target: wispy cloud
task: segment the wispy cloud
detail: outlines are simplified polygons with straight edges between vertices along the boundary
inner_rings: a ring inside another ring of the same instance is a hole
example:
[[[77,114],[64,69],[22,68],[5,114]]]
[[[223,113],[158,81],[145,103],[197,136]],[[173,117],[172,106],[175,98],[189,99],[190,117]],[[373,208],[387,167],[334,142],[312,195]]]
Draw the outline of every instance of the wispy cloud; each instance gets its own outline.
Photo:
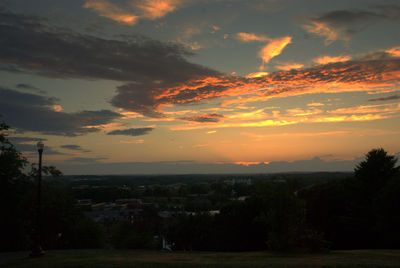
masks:
[[[313,34],[320,36],[325,38],[325,44],[328,45],[335,41],[339,39],[348,40],[349,40],[349,37],[340,35],[339,31],[329,25],[329,24],[315,20],[310,20],[310,24],[304,25],[303,26],[304,29],[310,33]]]
[[[152,19],[152,20],[160,18],[175,10],[176,10],[179,5],[180,1],[174,0],[145,0],[138,3],[133,3],[134,8],[138,8],[141,12],[142,16],[145,18]]]
[[[102,160],[106,160],[108,158],[100,157],[92,157],[94,158],[86,157],[75,157],[64,160],[67,162],[70,162],[76,164],[84,164],[93,163],[97,163]]]
[[[387,101],[400,99],[400,95],[393,95],[391,96],[379,98],[370,99],[367,101]]]
[[[385,52],[389,54],[393,57],[400,57],[400,46],[396,47],[394,47],[390,49],[385,50]]]
[[[123,8],[107,0],[87,0],[83,6],[85,8],[91,9],[95,12],[100,16],[110,19],[123,24],[132,25],[136,24],[139,18],[139,16],[129,13]]]
[[[287,45],[291,43],[292,39],[290,36],[285,36],[285,37],[273,39],[266,45],[260,50],[259,55],[261,59],[262,57],[263,63],[267,63],[268,62],[273,58],[281,54],[283,50]]]
[[[220,121],[223,116],[223,115],[212,113],[213,114],[197,115],[186,117],[181,118],[179,119],[192,122],[203,123],[208,123],[213,122],[215,123]]]
[[[143,139],[140,139],[136,140],[121,140],[120,143],[129,144],[143,144],[144,142],[144,140]]]
[[[329,113],[338,114],[372,114],[381,113],[379,114],[392,113],[399,112],[400,110],[400,104],[382,104],[380,105],[365,105],[347,108],[341,108],[334,110],[329,111]]]
[[[288,36],[277,38],[271,38],[266,35],[262,35],[253,33],[238,32],[235,36],[235,38],[243,42],[268,42],[268,44],[264,45],[258,54],[263,61],[263,65],[259,69],[263,69],[265,63],[269,62],[273,58],[281,54],[283,50],[286,46],[292,42],[292,37]]]
[[[280,70],[289,71],[295,69],[299,69],[304,67],[304,64],[298,63],[285,63],[287,64],[278,65],[274,67]]]
[[[323,103],[313,102],[306,105],[308,106],[315,107],[323,106],[326,104]]]
[[[134,25],[141,19],[146,19],[153,20],[161,18],[177,9],[180,2],[176,0],[163,0],[125,1],[125,5],[119,5],[108,0],[86,0],[83,6],[85,8],[90,9],[97,13],[100,16],[110,19],[119,23],[130,25]]]
[[[258,35],[254,33],[250,33],[240,32],[235,35],[235,38],[243,42],[252,42],[256,41],[261,42],[265,42],[272,41],[270,40],[272,39],[265,35]]]
[[[32,91],[36,92],[40,94],[46,94],[47,92],[36,87],[28,84],[20,83],[16,85],[17,88],[21,90]]]
[[[135,136],[139,136],[149,134],[155,128],[150,127],[146,127],[144,128],[133,128],[118,130],[114,130],[110,132],[107,133],[107,135],[120,135]]]
[[[80,145],[70,144],[66,144],[68,145],[61,145],[60,148],[76,151],[87,152],[91,152],[88,150],[83,149]]]
[[[313,60],[315,63],[322,64],[326,64],[338,62],[343,62],[351,60],[353,58],[350,56],[330,56],[326,55],[317,58]]]
[[[246,74],[246,78],[256,78],[268,75],[270,74],[267,72],[255,72],[253,73],[249,73],[247,76]]]

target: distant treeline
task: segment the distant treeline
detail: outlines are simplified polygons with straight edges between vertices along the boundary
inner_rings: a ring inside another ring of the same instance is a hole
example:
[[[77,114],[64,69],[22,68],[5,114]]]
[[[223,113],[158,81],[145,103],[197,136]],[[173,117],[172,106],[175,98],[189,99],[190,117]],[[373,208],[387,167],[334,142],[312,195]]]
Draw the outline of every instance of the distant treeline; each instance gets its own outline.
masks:
[[[349,172],[307,172],[293,173],[254,174],[195,174],[159,175],[64,175],[62,179],[65,184],[69,187],[77,187],[82,185],[95,186],[120,186],[124,185],[132,187],[151,185],[167,185],[177,183],[193,184],[219,182],[220,181],[235,179],[250,179],[254,182],[269,180],[285,180],[296,179],[304,186],[317,183],[325,182],[331,180],[345,178],[353,174]]]

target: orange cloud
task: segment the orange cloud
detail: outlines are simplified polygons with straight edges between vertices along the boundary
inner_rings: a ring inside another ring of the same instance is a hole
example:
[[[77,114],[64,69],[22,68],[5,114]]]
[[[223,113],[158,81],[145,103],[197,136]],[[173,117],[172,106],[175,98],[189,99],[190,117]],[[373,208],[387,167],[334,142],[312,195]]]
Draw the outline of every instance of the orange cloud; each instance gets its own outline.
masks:
[[[174,126],[169,129],[172,130],[193,130],[197,129],[218,128],[240,128],[257,127],[278,126],[282,126],[295,124],[299,123],[299,120],[285,121],[287,120],[261,120],[263,121],[247,122],[240,123],[236,122],[226,123],[204,124],[188,125]]]
[[[337,131],[313,132],[296,132],[292,133],[284,132],[286,133],[266,134],[257,134],[246,132],[242,133],[242,135],[246,136],[252,139],[254,139],[254,141],[261,141],[267,139],[271,139],[293,137],[311,137],[330,136],[345,135],[352,134],[352,131],[344,130],[339,130]]]
[[[368,115],[364,115],[358,116],[359,115],[344,116],[324,117],[317,118],[312,121],[315,122],[342,122],[361,121],[370,121],[372,120],[385,119],[389,117],[387,116],[376,114],[377,115],[371,114],[366,114]]]
[[[384,104],[382,105],[366,105],[354,107],[346,108],[342,108],[334,110],[329,111],[329,113],[342,114],[360,114],[381,113],[388,113],[399,112],[400,110],[400,104]]]
[[[251,73],[246,76],[246,78],[255,78],[265,76],[270,74],[267,72],[253,72],[255,73]]]
[[[261,164],[263,162],[251,162],[241,161],[237,161],[239,162],[234,162],[235,165],[240,165],[244,166],[257,165]],[[266,163],[268,163],[267,161]]]
[[[378,93],[399,90],[400,72],[400,61],[395,59],[381,59],[383,60],[359,61],[349,61],[315,66],[299,70],[280,71],[265,75],[251,75],[244,77],[228,75],[206,76],[196,76],[181,83],[163,83],[150,88],[145,92],[149,92],[146,109],[150,109],[158,115],[162,115],[161,107],[169,105],[200,102],[204,100],[223,98],[221,105],[225,110],[240,106],[245,103],[266,101],[272,98],[278,98],[308,94],[325,93],[358,92],[369,92]],[[132,111],[141,112],[133,106]]]
[[[60,105],[53,105],[53,110],[56,112],[61,112],[62,110],[62,106]]]
[[[311,24],[305,25],[303,25],[303,28],[310,33],[321,36],[321,37],[325,37],[325,45],[328,45],[335,41],[339,39],[347,40],[349,39],[345,36],[341,36],[338,31],[328,25],[327,23],[315,21],[312,21]]]
[[[227,116],[227,118],[232,119],[257,119],[264,118],[265,116],[264,109],[259,109],[254,111],[245,113],[241,112],[242,113],[235,113],[231,115]]]
[[[241,33],[237,33],[235,37],[239,40],[245,42],[261,41],[262,42],[269,41],[272,39],[265,35],[257,35],[253,33],[249,33],[239,32]]]
[[[147,18],[153,20],[163,17],[167,14],[175,10],[177,7],[178,2],[173,0],[146,0],[139,4],[134,7],[141,9],[142,13],[142,17]]]
[[[313,109],[305,110],[297,108],[293,109],[288,109],[287,112],[290,116],[306,116],[318,114],[321,114],[323,111],[319,109]]]
[[[139,2],[135,1],[131,1],[130,8],[127,6],[123,7],[111,2],[108,0],[86,0],[83,6],[85,8],[91,9],[99,15],[123,24],[132,25],[136,24],[139,19],[143,18],[153,20],[163,17],[167,14],[176,10],[180,2],[176,0],[146,0]]]
[[[196,41],[191,42],[191,41],[186,40],[179,37],[178,36],[177,42],[185,46],[190,48],[192,50],[198,50],[202,48],[204,47]]]
[[[319,106],[323,106],[326,104],[320,103],[312,102],[314,103],[310,103],[306,105],[309,106],[316,107]]]
[[[350,56],[333,56],[335,57],[329,56],[322,56],[313,60],[315,63],[322,64],[322,65],[331,63],[340,62],[344,62],[348,61],[352,59]]]
[[[305,64],[297,63],[287,63],[289,64],[275,66],[276,68],[280,70],[289,71],[293,69],[299,69],[305,66],[303,65]]]
[[[394,47],[385,51],[385,52],[390,54],[393,57],[400,57],[400,46],[396,47]]]
[[[144,142],[144,140],[143,139],[140,139],[136,140],[126,140],[128,141],[121,140],[120,143],[129,144],[143,144]]]
[[[287,45],[291,43],[292,38],[289,36],[285,36],[287,37],[278,38],[274,39],[260,50],[259,55],[263,60],[264,64],[268,62],[273,58],[281,54],[283,50]]]
[[[105,17],[107,18],[123,24],[133,25],[136,24],[139,17],[135,15],[126,12],[126,11],[115,4],[112,3],[107,0],[87,0],[83,6],[85,8],[91,9],[96,12],[99,16]]]
[[[217,26],[214,25],[210,28],[213,29],[209,32],[212,34],[214,34],[218,31],[222,29],[221,28]]]

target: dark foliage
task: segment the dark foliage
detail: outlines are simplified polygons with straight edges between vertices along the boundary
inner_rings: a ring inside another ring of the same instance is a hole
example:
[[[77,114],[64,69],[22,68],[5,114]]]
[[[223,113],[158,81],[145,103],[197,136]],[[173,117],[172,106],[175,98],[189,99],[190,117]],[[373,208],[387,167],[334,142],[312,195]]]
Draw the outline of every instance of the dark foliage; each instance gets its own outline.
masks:
[[[129,221],[120,223],[114,226],[112,233],[111,243],[115,248],[122,249],[160,249],[160,240],[155,237],[160,237],[161,229],[161,219],[158,215],[156,209],[148,207],[144,209],[137,217],[133,218]]]
[[[29,173],[24,173],[24,168],[28,163],[26,159],[15,148],[6,138],[7,125],[3,123],[0,126],[0,142],[1,146],[0,161],[0,212],[1,216],[0,227],[0,251],[26,250],[30,248],[31,244],[30,235],[32,228],[34,213],[34,205],[36,204],[37,170],[33,164]],[[42,170],[45,175],[51,176],[49,180],[44,180],[42,186],[42,205],[40,222],[41,227],[42,245],[44,249],[61,248],[67,248],[104,247],[104,234],[100,227],[91,220],[84,217],[80,210],[75,205],[75,201],[69,193],[61,186],[57,182],[57,177],[61,176],[61,172],[54,167],[43,166]]]
[[[299,196],[306,201],[307,223],[314,229],[324,233],[326,239],[332,243],[332,247],[336,249],[379,248],[399,248],[400,229],[396,228],[399,222],[398,214],[400,201],[400,191],[399,168],[395,166],[397,161],[396,157],[388,155],[383,149],[374,149],[366,154],[366,158],[355,169],[355,176],[346,179],[318,185],[300,191]]]

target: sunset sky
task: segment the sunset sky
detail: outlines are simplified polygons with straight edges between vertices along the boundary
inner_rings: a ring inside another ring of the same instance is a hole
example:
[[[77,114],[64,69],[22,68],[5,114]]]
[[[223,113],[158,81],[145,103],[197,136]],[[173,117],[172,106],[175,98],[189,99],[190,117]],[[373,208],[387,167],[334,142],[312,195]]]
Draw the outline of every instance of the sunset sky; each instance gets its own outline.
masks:
[[[13,128],[9,133],[10,139],[31,161],[37,161],[36,142],[45,142],[44,165],[54,165],[66,174],[130,174],[267,172],[351,170],[369,149],[382,147],[391,154],[399,154],[400,147],[400,0],[247,0],[38,0],[2,0],[0,6],[0,118]]]

